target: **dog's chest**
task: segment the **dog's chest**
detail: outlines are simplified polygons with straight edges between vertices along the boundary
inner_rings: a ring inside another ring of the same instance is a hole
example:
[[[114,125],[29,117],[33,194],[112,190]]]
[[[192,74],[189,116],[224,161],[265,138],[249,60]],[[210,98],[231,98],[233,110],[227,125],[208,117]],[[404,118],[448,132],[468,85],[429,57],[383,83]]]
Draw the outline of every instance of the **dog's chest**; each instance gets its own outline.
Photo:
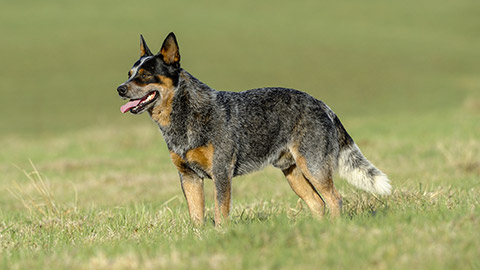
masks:
[[[177,168],[181,173],[191,173],[192,171],[202,178],[208,177],[211,178],[212,172],[214,151],[214,147],[211,143],[206,145],[190,149],[184,153],[180,153],[172,151],[170,151],[172,161]]]

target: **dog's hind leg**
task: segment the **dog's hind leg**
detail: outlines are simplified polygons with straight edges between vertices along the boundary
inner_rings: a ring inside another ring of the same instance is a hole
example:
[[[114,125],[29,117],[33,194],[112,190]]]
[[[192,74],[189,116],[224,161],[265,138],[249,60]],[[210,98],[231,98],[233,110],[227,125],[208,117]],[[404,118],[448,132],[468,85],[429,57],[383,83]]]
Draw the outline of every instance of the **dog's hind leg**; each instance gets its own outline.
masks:
[[[340,195],[334,186],[333,181],[331,176],[327,177],[313,177],[311,181],[312,185],[314,185],[317,190],[321,195],[324,200],[326,201],[329,208],[330,214],[332,217],[336,217],[340,215],[342,206],[342,200]]]
[[[321,196],[326,203],[332,217],[336,217],[341,214],[342,202],[341,196],[335,188],[333,182],[333,177],[332,179],[333,171],[332,166],[328,164],[329,160],[327,159],[319,160],[312,155],[308,158],[300,152],[297,147],[291,147],[290,150],[298,167],[311,184]]]
[[[282,170],[294,192],[305,202],[311,211],[314,216],[319,218],[323,216],[325,211],[325,205],[321,197],[316,191],[312,185],[304,176],[301,170],[295,165],[293,165],[287,169]]]

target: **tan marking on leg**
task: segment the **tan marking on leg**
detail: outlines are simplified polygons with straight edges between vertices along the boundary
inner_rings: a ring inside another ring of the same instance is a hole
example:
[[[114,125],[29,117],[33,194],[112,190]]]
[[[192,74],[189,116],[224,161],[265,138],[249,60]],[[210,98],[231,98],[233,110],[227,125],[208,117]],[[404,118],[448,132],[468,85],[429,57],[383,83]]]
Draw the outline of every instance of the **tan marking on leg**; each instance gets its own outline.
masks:
[[[214,149],[213,145],[210,143],[205,146],[198,147],[190,150],[186,153],[186,158],[188,162],[192,162],[196,163],[202,167],[207,173],[211,174],[213,161]]]
[[[288,169],[282,171],[284,173],[290,185],[293,190],[307,205],[315,217],[323,217],[325,210],[325,205],[322,199],[319,195],[315,190],[311,184],[304,176],[299,168],[295,164]]]
[[[231,181],[229,181],[229,183],[227,187],[225,187],[225,191],[221,194],[219,194],[217,189],[216,187],[214,191],[215,201],[215,225],[217,226],[229,221],[230,202],[231,200]]]
[[[180,172],[182,189],[186,199],[188,207],[191,220],[197,225],[202,225],[204,221],[204,204],[205,206],[204,197],[203,180],[186,168],[184,160],[177,154],[173,152],[170,152],[171,158],[178,171]]]
[[[335,217],[339,216],[341,212],[342,202],[341,197],[334,187],[333,180],[330,175],[325,175],[319,174],[313,175],[308,168],[306,159],[299,151],[297,146],[291,146],[290,150],[294,158],[297,165],[305,176],[315,189],[319,192],[326,203],[330,211],[331,216]]]
[[[192,174],[182,174],[181,181],[184,194],[187,201],[189,212],[190,217],[192,221],[195,225],[203,225],[204,221],[204,212],[205,204],[204,195],[203,180],[197,176]]]
[[[214,194],[215,208],[215,225],[218,226],[229,222],[229,214],[231,207],[231,195],[232,181],[236,160],[235,155],[230,162],[230,166],[227,173],[228,181],[221,186],[218,186],[222,183],[218,183],[215,177],[212,178],[215,184]],[[219,190],[223,191],[220,193],[217,191]]]
[[[317,185],[317,188],[329,207],[331,217],[336,217],[340,216],[341,212],[342,204],[342,200],[340,195],[334,186],[332,178],[327,178],[327,180],[322,182]]]
[[[151,84],[152,90],[155,89],[159,90],[161,96],[161,100],[160,104],[154,107],[150,112],[152,119],[158,123],[162,126],[168,126],[170,123],[170,115],[172,111],[172,105],[173,101],[174,93],[173,81],[169,78],[164,76],[158,76],[162,83],[155,84]]]

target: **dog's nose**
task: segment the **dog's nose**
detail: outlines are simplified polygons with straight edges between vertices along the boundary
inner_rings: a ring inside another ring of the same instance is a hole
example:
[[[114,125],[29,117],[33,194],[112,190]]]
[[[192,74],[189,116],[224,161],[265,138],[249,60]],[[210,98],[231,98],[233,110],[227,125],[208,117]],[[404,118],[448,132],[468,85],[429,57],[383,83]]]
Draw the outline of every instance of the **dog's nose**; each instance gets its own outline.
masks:
[[[124,85],[120,85],[117,89],[118,93],[121,95],[125,95],[127,91],[127,87]]]

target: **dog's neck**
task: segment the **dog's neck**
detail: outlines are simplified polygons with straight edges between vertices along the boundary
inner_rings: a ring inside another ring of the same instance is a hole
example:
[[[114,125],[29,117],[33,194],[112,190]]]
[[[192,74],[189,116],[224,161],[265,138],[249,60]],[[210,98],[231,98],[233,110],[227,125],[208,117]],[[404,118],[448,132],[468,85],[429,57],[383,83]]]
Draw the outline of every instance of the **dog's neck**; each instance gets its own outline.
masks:
[[[180,73],[178,86],[175,90],[175,96],[183,96],[188,100],[188,104],[189,110],[197,111],[198,109],[199,112],[204,111],[205,106],[209,106],[212,102],[216,95],[216,91],[196,78],[192,75],[186,71],[182,69]]]
[[[183,88],[187,89],[190,93],[194,95],[197,94],[211,94],[216,91],[215,90],[199,80],[188,72],[186,70],[182,69],[179,74],[179,80],[177,88]]]
[[[158,125],[170,151],[180,154],[195,146],[200,146],[207,143],[208,138],[203,138],[204,134],[192,131],[193,129],[197,131],[210,125],[211,121],[215,121],[217,113],[214,104],[218,92],[209,87],[184,70],[180,70],[178,83],[173,92],[170,100],[165,100],[164,104],[162,101],[149,112],[151,117]],[[167,96],[167,99],[171,97]]]
[[[212,112],[204,109],[212,106],[217,92],[196,78],[186,71],[182,69],[179,74],[178,84],[170,91],[166,91],[162,93],[162,97],[154,107],[149,110],[150,116],[155,122],[159,124],[161,130],[166,131],[172,128],[174,129],[178,128],[171,125],[175,124],[171,120],[172,117],[178,118],[184,115],[191,115],[190,113],[195,113],[199,115]],[[181,121],[175,123],[181,123]]]

